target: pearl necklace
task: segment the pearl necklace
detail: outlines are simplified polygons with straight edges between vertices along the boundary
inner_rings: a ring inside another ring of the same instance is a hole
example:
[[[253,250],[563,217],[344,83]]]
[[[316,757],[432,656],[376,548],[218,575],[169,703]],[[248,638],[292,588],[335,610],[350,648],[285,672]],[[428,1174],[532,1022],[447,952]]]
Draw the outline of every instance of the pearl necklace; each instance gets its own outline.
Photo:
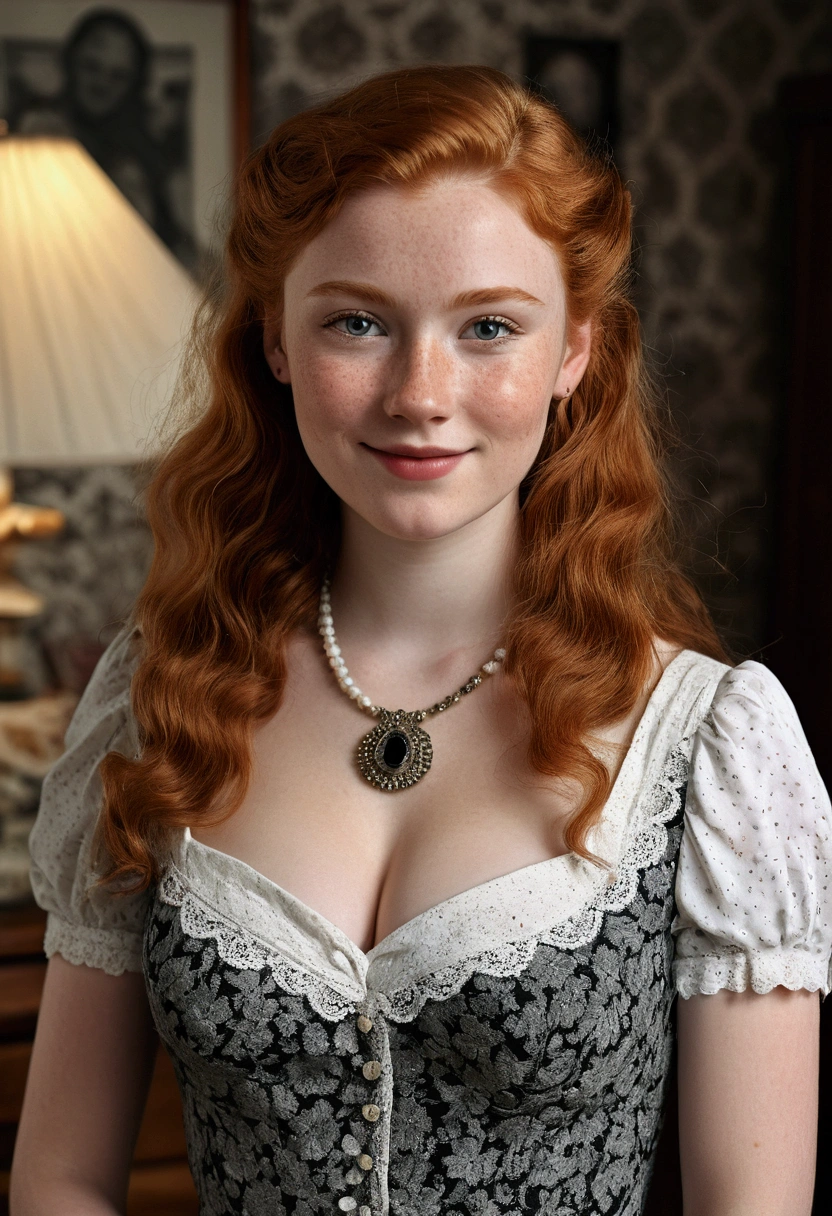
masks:
[[[494,675],[506,656],[502,647],[460,688],[429,708],[408,712],[401,709],[391,711],[373,703],[361,690],[350,676],[335,635],[331,607],[329,578],[322,583],[319,607],[318,629],[323,639],[324,649],[339,686],[362,711],[380,720],[378,725],[360,740],[357,756],[359,769],[368,782],[383,791],[394,791],[410,787],[422,778],[431,766],[433,751],[430,735],[419,725],[426,717],[444,712],[478,687],[486,676]]]

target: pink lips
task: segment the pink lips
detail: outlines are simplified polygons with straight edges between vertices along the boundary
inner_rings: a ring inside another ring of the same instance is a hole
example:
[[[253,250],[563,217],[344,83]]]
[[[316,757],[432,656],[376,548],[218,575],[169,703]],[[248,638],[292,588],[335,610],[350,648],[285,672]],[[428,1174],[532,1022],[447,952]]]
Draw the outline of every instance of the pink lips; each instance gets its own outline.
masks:
[[[364,446],[392,473],[403,480],[418,481],[434,480],[442,477],[457,467],[467,452],[455,452],[431,446],[417,447],[409,445],[396,445],[393,449],[383,450],[377,449],[365,444]]]

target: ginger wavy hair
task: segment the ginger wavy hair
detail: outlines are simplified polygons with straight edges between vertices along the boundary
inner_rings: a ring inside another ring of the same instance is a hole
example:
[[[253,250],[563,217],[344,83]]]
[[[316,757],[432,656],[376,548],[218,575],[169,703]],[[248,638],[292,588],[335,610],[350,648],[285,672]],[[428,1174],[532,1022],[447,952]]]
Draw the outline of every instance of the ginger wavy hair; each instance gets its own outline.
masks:
[[[281,304],[283,279],[299,254],[354,192],[381,183],[418,188],[447,175],[472,175],[511,198],[532,229],[558,252],[571,321],[594,320],[594,337],[588,369],[568,402],[554,403],[541,450],[521,489],[521,556],[515,572],[515,606],[506,624],[504,670],[530,711],[529,761],[542,777],[577,777],[584,797],[566,830],[567,847],[589,857],[584,840],[611,791],[610,775],[585,742],[596,730],[630,712],[651,676],[655,636],[724,660],[724,651],[698,593],[678,567],[670,498],[662,468],[663,428],[643,361],[638,315],[631,300],[631,202],[614,165],[590,151],[554,108],[496,70],[470,66],[408,68],[378,76],[281,124],[240,170],[226,248],[224,294],[198,323],[195,355],[207,393],[198,418],[163,457],[148,491],[148,511],[156,554],[134,613],[142,651],[131,689],[141,748],[137,759],[111,751],[100,764],[105,798],[98,836],[107,857],[104,878],[122,889],[145,889],[154,879],[169,829],[229,815],[241,804],[249,781],[251,727],[277,712],[285,681],[284,643],[291,631],[314,625],[322,573],[333,562],[339,542],[339,501],[308,460],[299,438],[289,388],[276,383],[267,366],[262,347],[264,318]]]

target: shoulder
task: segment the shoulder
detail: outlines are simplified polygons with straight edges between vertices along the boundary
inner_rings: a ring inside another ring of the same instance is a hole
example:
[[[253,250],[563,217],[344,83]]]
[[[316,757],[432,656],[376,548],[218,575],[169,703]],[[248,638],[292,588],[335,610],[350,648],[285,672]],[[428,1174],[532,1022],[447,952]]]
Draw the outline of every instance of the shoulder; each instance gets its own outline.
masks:
[[[685,736],[694,739],[696,743],[733,743],[744,752],[768,741],[774,745],[781,745],[803,756],[808,750],[808,745],[793,703],[779,679],[762,664],[749,660],[734,666],[694,651],[672,646],[668,643],[655,643],[656,665],[654,678],[658,686],[666,684],[664,700],[674,707]]]
[[[832,830],[829,799],[793,703],[778,678],[761,664],[749,660],[723,673],[693,738],[688,793],[688,830],[706,836],[715,832],[739,832],[742,840],[765,842],[781,857],[816,848],[818,842],[828,849]]]
[[[78,705],[66,735],[66,746],[69,751],[85,738],[96,725],[103,720],[129,711],[132,678],[140,657],[141,641],[138,629],[130,623],[122,628],[101,657]]]
[[[777,985],[828,989],[829,954],[832,949],[832,807],[793,705],[779,679],[759,663],[749,661],[723,671],[693,737],[676,890],[677,975],[682,996],[722,989],[766,991]]]
[[[32,889],[37,903],[49,913],[45,947],[47,955],[58,952],[68,961],[105,969],[113,973],[140,969],[140,934],[146,895],[115,897],[97,888],[93,844],[103,796],[97,767],[110,749],[133,755],[137,749],[136,730],[130,706],[130,686],[140,652],[138,632],[129,625],[119,633],[100,660],[78,706],[66,736],[66,749],[44,781],[38,815],[29,839]]]
[[[715,713],[734,714],[747,719],[778,721],[792,729],[797,728],[803,738],[794,706],[786,690],[776,675],[763,665],[753,660],[748,660],[726,669],[715,692],[713,706]]]
[[[694,775],[701,781],[706,778],[729,784],[736,792],[744,788],[758,800],[766,791],[797,800],[798,805],[816,804],[818,811],[827,811],[828,799],[794,705],[779,679],[767,668],[755,661],[747,661],[727,670],[719,681],[709,708],[698,729],[694,745]]]

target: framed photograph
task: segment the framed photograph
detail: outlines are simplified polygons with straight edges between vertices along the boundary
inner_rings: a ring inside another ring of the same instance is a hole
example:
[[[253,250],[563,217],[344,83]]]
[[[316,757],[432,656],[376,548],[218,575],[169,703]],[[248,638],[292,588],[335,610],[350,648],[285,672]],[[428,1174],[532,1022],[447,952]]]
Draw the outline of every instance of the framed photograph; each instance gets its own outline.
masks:
[[[619,131],[618,83],[619,43],[611,40],[553,37],[531,33],[526,36],[525,55],[525,74],[530,85],[555,104],[567,120],[586,138],[606,144],[614,151]]]
[[[36,0],[2,0],[0,7],[0,116],[12,134],[69,134],[76,137],[185,266],[194,271],[216,243],[217,226],[234,168],[249,146],[249,84],[247,76],[247,0]]]

